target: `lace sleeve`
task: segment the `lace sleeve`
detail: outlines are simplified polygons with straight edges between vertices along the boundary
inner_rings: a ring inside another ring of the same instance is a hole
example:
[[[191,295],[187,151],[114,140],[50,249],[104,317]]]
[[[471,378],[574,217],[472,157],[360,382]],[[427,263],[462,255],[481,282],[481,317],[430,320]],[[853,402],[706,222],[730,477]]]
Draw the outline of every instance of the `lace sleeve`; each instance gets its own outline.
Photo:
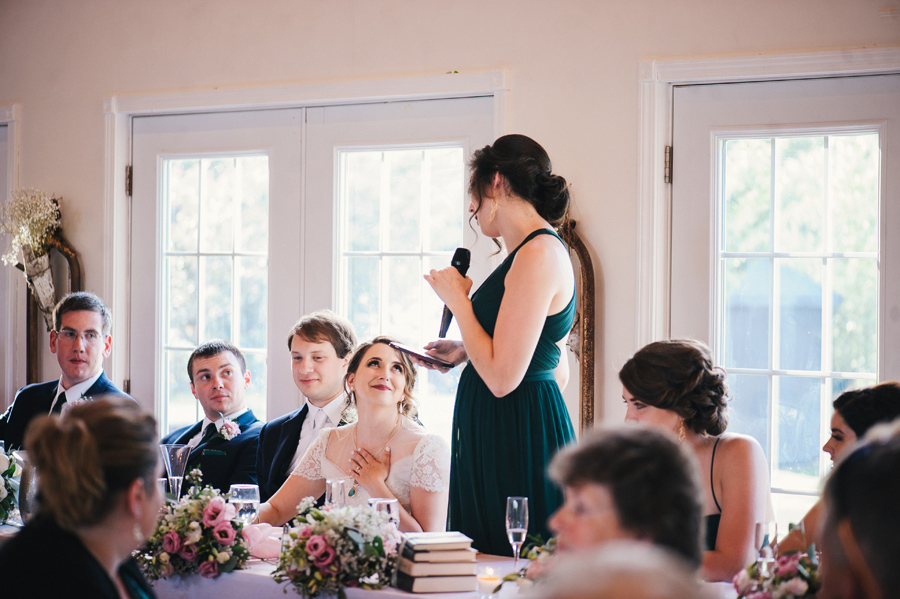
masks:
[[[409,485],[433,492],[440,492],[445,490],[449,487],[450,451],[445,441],[436,435],[428,434],[417,445],[413,454],[413,461],[410,481]]]
[[[301,476],[306,479],[313,480],[324,478],[322,471],[322,461],[324,458],[331,428],[324,428],[319,434],[309,447],[306,450],[296,468],[293,470],[292,475]]]

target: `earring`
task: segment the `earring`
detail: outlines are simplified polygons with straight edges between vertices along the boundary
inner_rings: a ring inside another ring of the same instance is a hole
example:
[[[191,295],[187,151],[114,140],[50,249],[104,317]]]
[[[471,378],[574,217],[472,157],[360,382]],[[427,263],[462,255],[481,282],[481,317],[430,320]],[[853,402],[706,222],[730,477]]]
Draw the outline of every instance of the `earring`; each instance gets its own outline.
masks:
[[[491,202],[491,209],[489,217],[489,221],[491,222],[495,219],[498,203],[496,199],[492,199]]]
[[[679,443],[683,443],[685,439],[686,435],[685,426],[683,420],[682,422],[679,429],[678,434]]]
[[[144,537],[139,524],[136,521],[133,526],[133,534],[135,542],[140,544],[144,541]]]

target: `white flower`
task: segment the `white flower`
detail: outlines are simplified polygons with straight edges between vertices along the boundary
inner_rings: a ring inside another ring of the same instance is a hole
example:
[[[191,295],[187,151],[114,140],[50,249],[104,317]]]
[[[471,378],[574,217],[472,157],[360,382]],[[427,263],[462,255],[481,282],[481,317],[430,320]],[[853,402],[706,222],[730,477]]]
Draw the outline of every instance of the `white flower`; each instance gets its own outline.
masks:
[[[808,591],[808,585],[806,581],[799,577],[795,577],[787,581],[778,587],[778,591],[781,597],[801,597]]]
[[[5,484],[0,484],[0,501],[4,500],[7,496],[8,494]]]
[[[738,574],[734,582],[735,587],[739,594],[744,594],[752,588],[753,582],[746,568],[743,568]]]
[[[193,544],[197,543],[200,539],[202,535],[201,527],[199,522],[192,521],[189,526],[189,531],[185,536],[185,544]]]
[[[231,557],[231,552],[225,549],[219,551],[216,558],[219,564],[225,564]]]
[[[4,473],[8,468],[10,464],[9,458],[4,454],[0,452],[0,474]]]
[[[166,552],[161,552],[158,556],[159,562],[163,564],[167,564],[169,561],[170,557],[168,553]]]
[[[22,473],[22,467],[17,463],[16,462],[15,469],[15,470],[13,474],[13,477],[21,477]]]

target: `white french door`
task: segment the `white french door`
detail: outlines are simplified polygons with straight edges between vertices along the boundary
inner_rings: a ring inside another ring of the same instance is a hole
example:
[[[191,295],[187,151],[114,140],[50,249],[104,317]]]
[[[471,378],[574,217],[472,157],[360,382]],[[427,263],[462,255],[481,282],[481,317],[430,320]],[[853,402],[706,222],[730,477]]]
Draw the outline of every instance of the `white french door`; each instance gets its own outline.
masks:
[[[717,362],[727,368],[734,396],[731,429],[753,435],[767,452],[779,521],[797,521],[814,497],[828,463],[820,448],[827,437],[832,399],[843,390],[900,377],[900,237],[890,234],[900,226],[900,75],[676,87],[674,91],[673,147],[675,156],[672,195],[671,336],[694,337],[711,343]]]
[[[281,376],[283,337],[297,317],[301,303],[301,244],[302,134],[303,108],[244,112],[138,117],[133,120],[133,166],[130,373],[132,394],[149,408],[155,407],[164,432],[200,419],[198,404],[190,392],[186,363],[192,348],[212,338],[223,338],[243,349],[252,377],[247,403],[259,417],[287,411],[297,404],[297,391],[289,377]]]

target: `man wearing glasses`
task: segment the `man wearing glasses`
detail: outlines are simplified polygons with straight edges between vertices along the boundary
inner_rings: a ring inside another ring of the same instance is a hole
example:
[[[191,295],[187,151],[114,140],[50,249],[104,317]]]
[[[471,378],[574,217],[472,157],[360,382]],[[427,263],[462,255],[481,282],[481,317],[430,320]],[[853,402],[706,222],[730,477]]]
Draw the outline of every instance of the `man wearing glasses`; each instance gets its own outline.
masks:
[[[21,449],[25,430],[35,416],[61,412],[63,404],[109,395],[130,397],[123,393],[105,376],[102,366],[102,360],[110,355],[112,338],[110,334],[111,322],[110,311],[101,299],[92,293],[79,292],[68,294],[54,308],[54,330],[50,332],[50,350],[57,358],[61,371],[60,380],[28,385],[18,391],[13,402],[0,418],[0,437],[5,443],[6,449]]]

